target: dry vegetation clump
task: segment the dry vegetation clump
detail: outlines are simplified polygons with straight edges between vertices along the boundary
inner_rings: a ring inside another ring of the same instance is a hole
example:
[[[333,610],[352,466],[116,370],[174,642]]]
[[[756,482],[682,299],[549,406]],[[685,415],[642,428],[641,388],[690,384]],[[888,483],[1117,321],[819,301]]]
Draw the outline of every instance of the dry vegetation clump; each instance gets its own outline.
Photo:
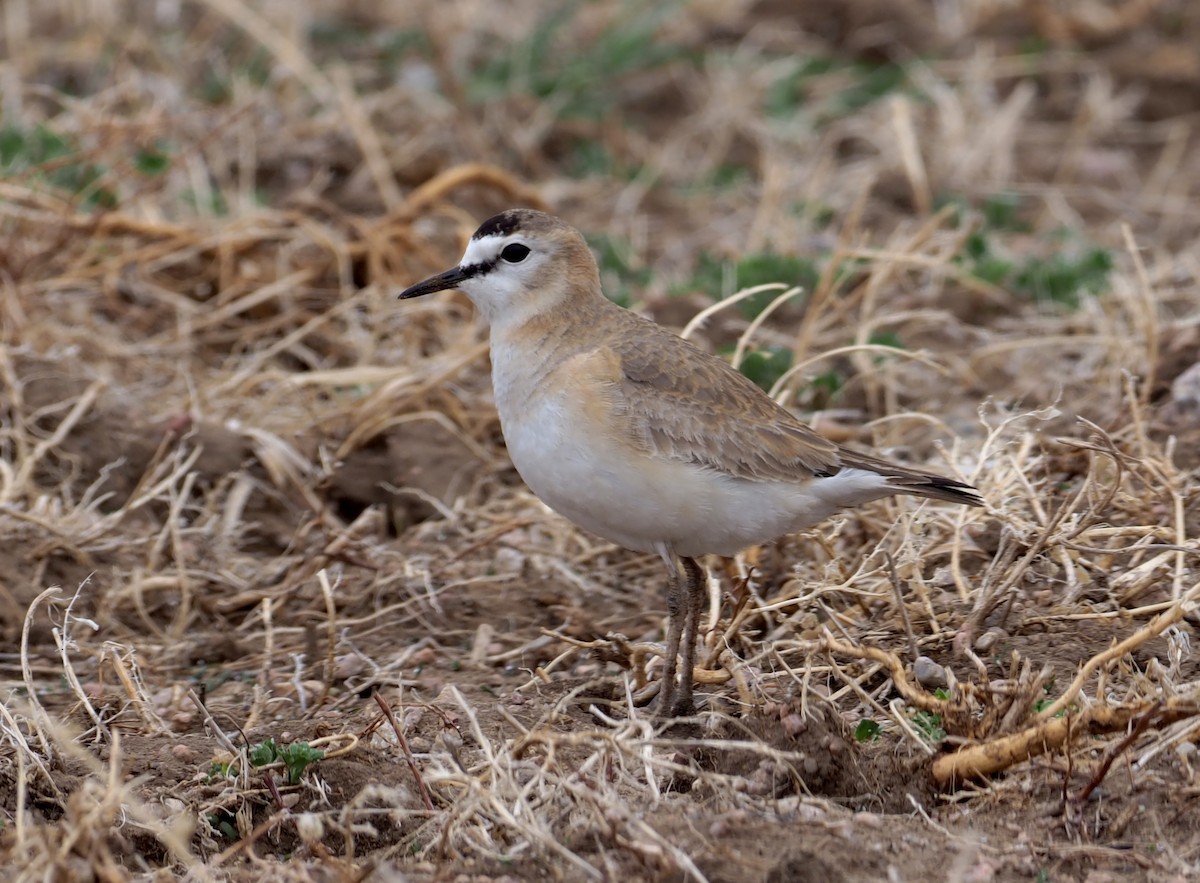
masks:
[[[1200,872],[1196,763],[1200,666],[1193,645],[1200,584],[1200,151],[1197,147],[1200,13],[1184,0],[929,4],[724,2],[487,4],[464,0],[394,4],[7,0],[0,15],[0,865],[16,879],[358,880],[362,879],[1185,880]],[[611,295],[721,353],[833,439],[872,446],[978,484],[986,510],[887,499],[710,570],[713,576],[697,679],[708,705],[694,721],[668,728],[633,701],[660,669],[665,614],[659,565],[577,531],[534,499],[507,462],[491,397],[485,339],[457,294],[398,305],[398,288],[452,262],[479,219],[515,203],[553,210],[589,234]]]

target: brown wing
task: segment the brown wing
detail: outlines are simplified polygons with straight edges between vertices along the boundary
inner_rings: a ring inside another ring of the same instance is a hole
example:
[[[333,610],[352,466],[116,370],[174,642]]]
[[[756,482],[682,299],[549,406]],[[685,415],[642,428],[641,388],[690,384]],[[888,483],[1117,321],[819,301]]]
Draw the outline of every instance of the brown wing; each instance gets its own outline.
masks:
[[[703,351],[674,334],[631,313],[624,313],[630,326],[606,342],[620,363],[620,377],[613,401],[614,415],[624,418],[632,442],[642,449],[741,478],[756,480],[798,481],[814,475],[835,474],[840,467],[839,448],[807,427],[726,362]]]

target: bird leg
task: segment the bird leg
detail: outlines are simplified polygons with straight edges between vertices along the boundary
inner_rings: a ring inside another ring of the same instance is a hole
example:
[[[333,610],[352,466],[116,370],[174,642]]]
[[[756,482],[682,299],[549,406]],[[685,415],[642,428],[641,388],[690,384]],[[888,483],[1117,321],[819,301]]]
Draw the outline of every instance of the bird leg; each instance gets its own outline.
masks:
[[[704,570],[694,558],[682,557],[685,579],[677,582],[683,582],[683,602],[685,610],[682,632],[682,660],[679,691],[668,712],[674,716],[688,716],[694,712],[693,692],[695,651],[700,617],[704,606],[705,586]],[[665,710],[669,707],[664,704],[661,708]]]
[[[674,697],[678,655],[686,618],[686,607],[689,602],[689,596],[673,556],[669,558],[664,554],[670,573],[670,581],[667,593],[668,622],[667,643],[662,674],[660,680],[658,703],[659,714],[671,715]],[[688,669],[686,679],[690,682],[691,673]]]

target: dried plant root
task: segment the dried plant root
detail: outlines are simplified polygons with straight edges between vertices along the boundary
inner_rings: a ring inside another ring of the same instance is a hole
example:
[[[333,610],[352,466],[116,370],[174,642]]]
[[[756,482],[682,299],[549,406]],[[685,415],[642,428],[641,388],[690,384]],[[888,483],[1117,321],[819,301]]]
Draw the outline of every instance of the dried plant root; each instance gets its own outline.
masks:
[[[1122,731],[1136,718],[1154,708],[1154,702],[1145,702],[1134,705],[1120,706],[1093,706],[1076,715],[1067,715],[1041,722],[1015,734],[972,746],[939,758],[933,763],[932,772],[935,783],[941,788],[952,788],[968,780],[994,775],[1032,758],[1063,747],[1087,735],[1101,735]],[[1161,710],[1150,726],[1156,728],[1199,714],[1200,708],[1194,699],[1173,699],[1161,704]]]

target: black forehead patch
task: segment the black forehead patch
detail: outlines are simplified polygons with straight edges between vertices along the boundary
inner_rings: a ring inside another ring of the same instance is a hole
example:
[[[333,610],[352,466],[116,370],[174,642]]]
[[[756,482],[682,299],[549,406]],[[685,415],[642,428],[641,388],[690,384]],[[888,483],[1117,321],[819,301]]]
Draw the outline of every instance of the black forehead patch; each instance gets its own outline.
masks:
[[[507,236],[516,230],[520,223],[520,212],[516,210],[507,210],[488,219],[473,234],[472,239],[477,240],[489,236]]]

